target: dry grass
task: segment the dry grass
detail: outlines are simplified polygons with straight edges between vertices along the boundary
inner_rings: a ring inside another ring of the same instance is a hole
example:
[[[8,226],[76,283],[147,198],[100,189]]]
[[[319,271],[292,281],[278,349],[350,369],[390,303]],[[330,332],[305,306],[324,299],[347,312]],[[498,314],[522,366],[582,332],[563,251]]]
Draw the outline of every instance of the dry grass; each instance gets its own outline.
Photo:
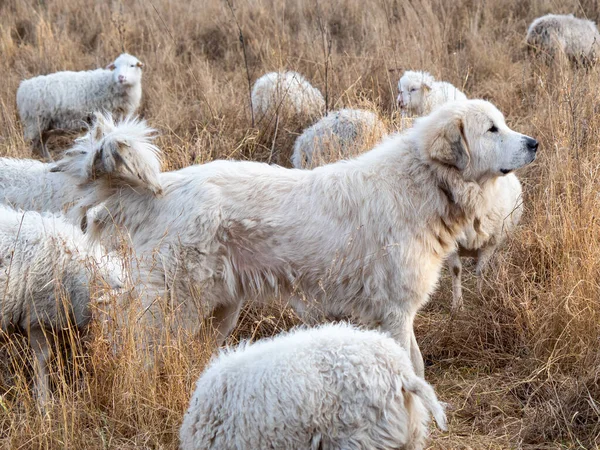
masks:
[[[536,165],[523,174],[526,212],[518,233],[497,253],[480,296],[472,276],[465,279],[466,311],[451,317],[449,280],[443,279],[437,294],[418,320],[418,338],[427,363],[426,374],[443,400],[451,404],[449,433],[433,432],[431,449],[594,448],[600,446],[600,186],[600,119],[597,112],[600,95],[600,69],[576,70],[567,66],[548,68],[528,57],[522,41],[529,21],[547,12],[568,13],[600,20],[600,6],[592,0],[509,0],[490,2],[471,0],[375,0],[367,6],[360,0],[252,0],[233,1],[233,12],[243,32],[250,78],[281,68],[300,71],[327,95],[328,109],[371,104],[393,124],[401,124],[394,106],[397,81],[403,69],[425,69],[463,89],[469,96],[490,99],[504,112],[511,127],[540,139],[541,147]],[[293,121],[281,120],[276,137],[268,126],[251,127],[246,67],[233,14],[225,1],[183,2],[168,1],[0,0],[0,156],[30,157],[15,111],[15,92],[21,78],[66,69],[79,70],[104,66],[124,49],[145,61],[143,116],[163,133],[158,142],[167,155],[165,171],[222,157],[288,163],[285,157],[301,127]],[[56,358],[54,380],[56,401],[45,415],[32,402],[26,361],[18,339],[7,340],[0,387],[0,447],[5,448],[177,448],[177,431],[195,379],[210,356],[211,347],[202,340],[184,336],[167,343],[162,352],[163,363],[146,372],[129,335],[121,329],[123,345],[115,355],[108,341],[112,333],[94,333],[86,347]],[[233,338],[270,335],[297,322],[288,310],[247,310]]]

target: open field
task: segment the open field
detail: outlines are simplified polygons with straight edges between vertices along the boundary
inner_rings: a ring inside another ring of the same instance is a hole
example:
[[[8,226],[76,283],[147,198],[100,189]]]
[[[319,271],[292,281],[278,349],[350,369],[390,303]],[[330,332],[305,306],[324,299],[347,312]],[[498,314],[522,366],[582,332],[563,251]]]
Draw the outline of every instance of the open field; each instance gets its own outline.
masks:
[[[254,160],[289,165],[292,144],[301,124],[288,121],[252,124],[247,84],[268,71],[284,68],[299,71],[326,95],[329,110],[347,106],[374,108],[393,128],[402,126],[395,103],[398,79],[405,69],[422,69],[457,86],[470,97],[491,100],[506,116],[509,127],[541,141],[536,163],[520,173],[525,196],[525,213],[518,231],[499,249],[486,273],[483,292],[478,293],[472,268],[467,266],[464,277],[465,310],[456,315],[450,315],[451,290],[449,277],[443,277],[436,295],[417,319],[417,337],[426,362],[426,377],[443,401],[451,404],[449,433],[432,432],[431,449],[588,449],[600,447],[600,114],[600,68],[578,70],[566,65],[549,68],[529,57],[523,42],[528,23],[547,12],[567,13],[600,21],[600,3],[590,0],[479,1],[475,0],[373,0],[240,0],[168,1],[0,0],[0,156],[32,157],[16,114],[15,93],[21,79],[61,70],[81,70],[105,66],[124,50],[145,62],[141,113],[161,134],[156,143],[165,153],[164,171],[221,158]],[[84,349],[75,349],[69,358],[58,357],[54,366],[55,402],[43,415],[32,398],[20,340],[6,340],[0,362],[0,448],[96,449],[177,448],[177,432],[194,383],[214,349],[200,337],[183,336],[164,345],[161,365],[149,371],[125,332],[121,350],[114,355],[104,333],[92,333]],[[286,309],[248,307],[230,340],[271,335],[298,322],[293,313]],[[56,155],[68,140],[54,142]],[[242,29],[244,48],[240,43],[238,26]]]

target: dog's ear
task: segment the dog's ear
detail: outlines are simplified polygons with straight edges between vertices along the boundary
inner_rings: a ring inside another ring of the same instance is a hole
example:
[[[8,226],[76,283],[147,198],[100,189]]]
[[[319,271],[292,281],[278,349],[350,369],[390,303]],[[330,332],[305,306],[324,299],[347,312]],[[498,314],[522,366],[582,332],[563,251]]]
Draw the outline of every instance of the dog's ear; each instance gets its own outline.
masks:
[[[455,118],[433,131],[434,134],[429,142],[429,155],[431,159],[442,164],[455,167],[460,170],[464,170],[469,165],[470,159],[470,151],[465,134],[463,121],[459,118]]]

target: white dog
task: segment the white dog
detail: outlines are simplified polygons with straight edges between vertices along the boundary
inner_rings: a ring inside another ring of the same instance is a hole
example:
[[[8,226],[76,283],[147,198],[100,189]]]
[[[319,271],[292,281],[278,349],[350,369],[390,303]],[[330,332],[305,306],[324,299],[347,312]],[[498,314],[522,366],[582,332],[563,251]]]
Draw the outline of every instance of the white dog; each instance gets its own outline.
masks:
[[[167,173],[159,173],[156,150],[151,144],[143,123],[128,121],[116,126],[108,119],[100,120],[92,131],[78,143],[85,151],[74,150],[56,167],[80,177],[90,193],[80,204],[82,212],[104,201],[89,230],[100,240],[126,229],[137,254],[148,263],[140,265],[140,277],[155,290],[169,288],[168,305],[176,304],[181,318],[197,329],[198,303],[189,298],[199,298],[211,310],[216,330],[223,339],[230,333],[246,300],[291,294],[291,305],[306,317],[349,317],[361,323],[389,331],[410,354],[417,373],[423,375],[423,362],[413,332],[413,319],[436,286],[444,259],[455,250],[457,237],[474,214],[481,199],[481,183],[529,164],[535,158],[538,142],[508,128],[501,113],[493,105],[480,99],[446,104],[427,117],[417,120],[414,127],[356,158],[304,171],[251,162],[217,161]],[[147,312],[160,320],[159,302],[148,300]]]

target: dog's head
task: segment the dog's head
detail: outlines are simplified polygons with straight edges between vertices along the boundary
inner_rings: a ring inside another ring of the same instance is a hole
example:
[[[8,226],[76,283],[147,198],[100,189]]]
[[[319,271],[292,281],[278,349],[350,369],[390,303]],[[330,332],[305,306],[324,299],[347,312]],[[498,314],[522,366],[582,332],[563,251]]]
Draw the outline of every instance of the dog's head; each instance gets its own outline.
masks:
[[[425,157],[433,162],[456,168],[465,180],[480,182],[486,179],[504,175],[529,164],[535,159],[538,145],[535,139],[512,130],[506,125],[503,114],[492,104],[482,100],[467,100],[445,104],[428,116],[418,120],[415,126],[421,149]]]

